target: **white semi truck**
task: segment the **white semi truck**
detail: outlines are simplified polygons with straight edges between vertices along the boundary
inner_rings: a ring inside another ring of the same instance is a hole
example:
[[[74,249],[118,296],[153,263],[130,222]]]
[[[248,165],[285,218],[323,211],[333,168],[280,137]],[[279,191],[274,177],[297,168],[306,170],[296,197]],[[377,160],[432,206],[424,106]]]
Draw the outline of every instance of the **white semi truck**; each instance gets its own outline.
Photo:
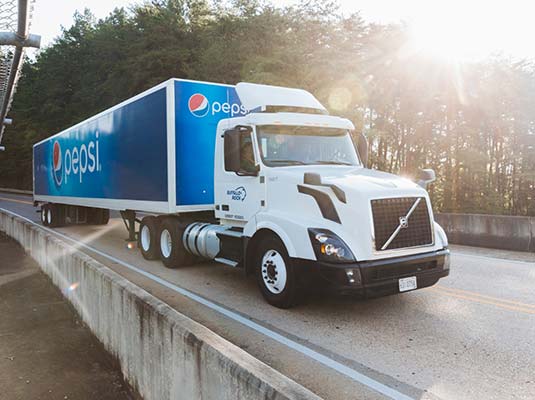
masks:
[[[286,308],[295,305],[304,289],[333,289],[340,292],[382,295],[399,293],[432,285],[449,274],[449,251],[446,233],[434,220],[430,199],[424,187],[435,178],[432,170],[423,170],[417,183],[401,177],[367,168],[367,142],[349,120],[331,115],[313,95],[303,90],[246,83],[234,86],[172,79],[43,141],[34,146],[34,202],[40,206],[43,223],[52,227],[73,223],[107,224],[110,209],[121,211],[132,240],[137,238],[139,249],[146,260],[161,259],[168,268],[187,266],[201,259],[209,259],[235,267],[255,276],[264,298],[274,306]],[[142,219],[137,218],[140,211],[146,214]],[[351,137],[357,137],[357,150]]]

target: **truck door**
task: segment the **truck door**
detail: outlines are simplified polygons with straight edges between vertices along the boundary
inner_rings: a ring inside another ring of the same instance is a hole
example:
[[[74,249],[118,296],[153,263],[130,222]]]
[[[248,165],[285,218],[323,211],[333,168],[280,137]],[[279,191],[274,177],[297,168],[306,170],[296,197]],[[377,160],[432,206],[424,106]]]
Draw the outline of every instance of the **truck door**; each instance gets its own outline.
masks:
[[[225,131],[224,138],[223,173],[219,174],[220,179],[216,179],[215,185],[216,193],[216,214],[219,218],[247,222],[261,209],[261,203],[265,198],[263,191],[265,186],[261,181],[258,159],[258,154],[251,129],[242,127]]]

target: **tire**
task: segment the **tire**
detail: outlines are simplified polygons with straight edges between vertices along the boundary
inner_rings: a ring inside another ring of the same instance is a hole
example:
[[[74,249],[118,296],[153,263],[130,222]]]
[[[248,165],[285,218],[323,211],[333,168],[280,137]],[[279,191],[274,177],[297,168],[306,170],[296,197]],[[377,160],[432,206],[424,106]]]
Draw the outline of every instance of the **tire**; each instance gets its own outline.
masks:
[[[100,212],[98,213],[99,217],[97,219],[96,224],[99,225],[107,225],[109,221],[110,217],[110,213],[109,209],[99,209]]]
[[[285,247],[281,240],[273,235],[269,235],[261,239],[256,249],[255,264],[255,268],[258,285],[263,296],[268,303],[276,307],[284,309],[290,308],[297,304],[299,296],[298,289],[296,272],[292,264]]]
[[[159,222],[157,218],[152,216],[148,216],[143,218],[141,222],[139,227],[138,242],[138,246],[144,258],[148,260],[155,260],[160,258],[159,227]]]
[[[159,255],[164,265],[168,268],[177,268],[189,265],[191,264],[191,254],[184,248],[182,239],[184,231],[177,218],[164,218],[160,225],[159,235]]]
[[[100,209],[89,207],[84,207],[80,206],[77,208],[79,208],[78,212],[81,214],[85,208],[86,216],[86,224],[89,225],[96,225],[97,223],[97,211]]]
[[[41,223],[45,226],[49,226],[47,217],[48,211],[48,204],[43,204],[41,207]]]
[[[86,223],[89,225],[106,225],[109,221],[109,210],[107,209],[93,208],[87,208],[86,210],[87,214]]]
[[[64,225],[64,218],[63,207],[58,204],[48,203],[46,206],[46,221],[45,226],[52,227],[59,227]]]

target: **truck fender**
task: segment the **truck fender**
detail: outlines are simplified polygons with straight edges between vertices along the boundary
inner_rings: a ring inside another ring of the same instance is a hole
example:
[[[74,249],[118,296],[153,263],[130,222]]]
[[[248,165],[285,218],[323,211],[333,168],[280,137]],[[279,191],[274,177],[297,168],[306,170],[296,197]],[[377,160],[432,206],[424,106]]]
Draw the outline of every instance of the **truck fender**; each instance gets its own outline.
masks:
[[[446,234],[443,228],[435,221],[434,220],[434,225],[436,237],[437,237],[441,240],[443,247],[448,247],[448,239]]]
[[[290,257],[295,257],[295,248],[289,237],[280,226],[268,221],[265,221],[258,225],[256,230],[254,233],[250,232],[246,232],[244,247],[244,255],[243,259],[244,263],[245,271],[247,275],[254,273],[253,269],[253,265],[249,263],[250,257],[253,253],[256,244],[261,235],[268,232],[276,235],[281,239],[287,250]]]
[[[290,257],[296,257],[297,254],[295,248],[292,241],[288,235],[281,227],[274,223],[270,221],[263,221],[257,225],[257,232],[264,230],[270,230],[274,232],[281,239],[285,246],[287,250]]]

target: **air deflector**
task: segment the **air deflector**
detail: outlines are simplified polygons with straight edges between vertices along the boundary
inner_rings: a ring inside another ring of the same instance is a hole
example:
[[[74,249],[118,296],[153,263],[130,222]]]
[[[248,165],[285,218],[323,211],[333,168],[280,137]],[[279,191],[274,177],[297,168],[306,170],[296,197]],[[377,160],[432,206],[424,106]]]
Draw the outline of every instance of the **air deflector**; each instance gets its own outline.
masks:
[[[298,89],[241,82],[236,85],[236,90],[242,104],[250,111],[264,111],[268,108],[293,108],[314,110],[323,114],[328,113],[325,108],[312,94],[302,89]]]

